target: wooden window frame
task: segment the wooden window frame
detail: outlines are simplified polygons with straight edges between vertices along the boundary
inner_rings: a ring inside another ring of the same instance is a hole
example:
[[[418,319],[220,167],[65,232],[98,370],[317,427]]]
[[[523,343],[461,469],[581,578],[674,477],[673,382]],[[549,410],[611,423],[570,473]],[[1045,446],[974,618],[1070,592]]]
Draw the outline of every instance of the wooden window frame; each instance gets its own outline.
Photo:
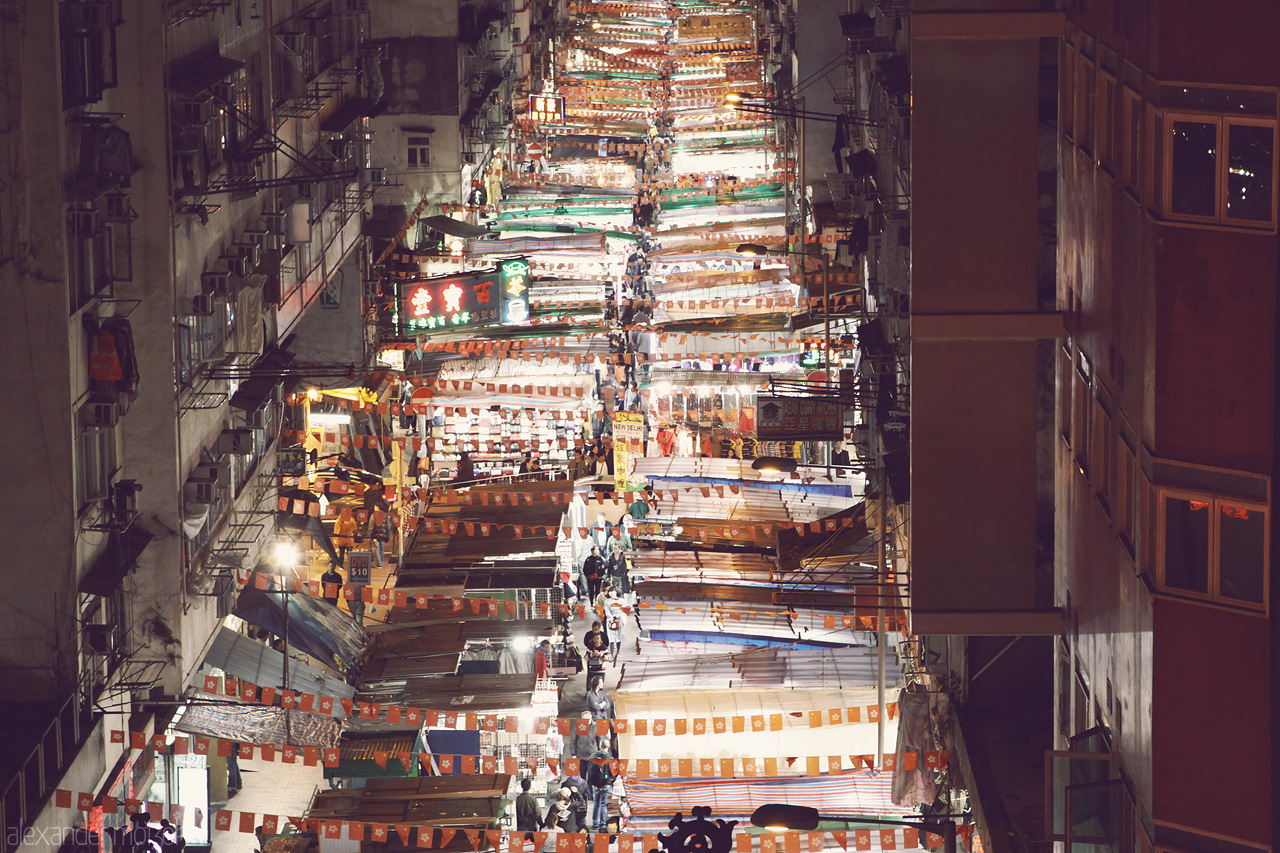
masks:
[[[1143,149],[1144,105],[1140,94],[1126,86],[1120,88],[1121,112],[1120,138],[1121,144],[1118,154],[1120,161],[1119,176],[1122,186],[1141,197],[1141,179],[1143,163]]]
[[[1115,471],[1116,495],[1114,520],[1118,537],[1131,558],[1136,562],[1138,495],[1141,485],[1139,480],[1140,472],[1135,448],[1125,436],[1125,430],[1121,429],[1115,445]]]
[[[1072,392],[1073,414],[1073,441],[1074,461],[1080,473],[1087,482],[1091,482],[1090,472],[1092,423],[1093,383],[1093,370],[1091,362],[1083,351],[1078,351],[1075,355],[1072,374],[1075,385]]]
[[[1096,72],[1096,138],[1095,149],[1099,166],[1113,176],[1117,173],[1116,134],[1116,114],[1117,94],[1120,87],[1114,74],[1100,68]]]
[[[1280,125],[1275,118],[1240,116],[1229,116],[1191,111],[1164,111],[1159,114],[1162,160],[1159,207],[1163,218],[1170,221],[1218,226],[1257,232],[1276,232],[1280,199]],[[1227,212],[1227,177],[1230,159],[1230,129],[1234,126],[1264,127],[1272,130],[1272,166],[1271,215],[1269,221],[1248,220],[1228,217]],[[1173,128],[1176,122],[1212,124],[1217,127],[1215,214],[1206,216],[1174,212],[1172,208],[1173,152]]]
[[[1112,517],[1114,497],[1114,459],[1112,418],[1110,413],[1100,397],[1094,397],[1093,402],[1093,423],[1090,438],[1094,445],[1090,453],[1090,459],[1094,461],[1095,474],[1093,478],[1094,494],[1108,518]]]
[[[431,169],[431,137],[427,135],[406,137],[406,163],[408,169]],[[422,151],[426,152],[425,163],[419,155]]]
[[[1079,53],[1073,45],[1064,41],[1064,49],[1061,67],[1062,86],[1060,108],[1060,119],[1061,131],[1066,138],[1075,139],[1075,110],[1076,70],[1079,59]]]
[[[1156,567],[1155,580],[1157,589],[1161,594],[1206,602],[1233,608],[1262,613],[1268,612],[1269,581],[1270,516],[1271,510],[1269,504],[1253,500],[1161,486],[1156,488],[1155,501],[1156,529],[1155,533]],[[1266,513],[1267,522],[1263,526],[1263,552],[1261,602],[1251,602],[1232,598],[1220,593],[1221,571],[1219,557],[1220,529],[1220,505]],[[1208,503],[1209,510],[1207,588],[1205,593],[1168,586],[1165,581],[1166,545],[1166,520],[1165,501],[1169,498]]]
[[[1068,339],[1059,350],[1058,371],[1060,419],[1059,430],[1060,437],[1066,448],[1070,449],[1072,445],[1074,411],[1073,406],[1073,396],[1075,377],[1071,345]]]

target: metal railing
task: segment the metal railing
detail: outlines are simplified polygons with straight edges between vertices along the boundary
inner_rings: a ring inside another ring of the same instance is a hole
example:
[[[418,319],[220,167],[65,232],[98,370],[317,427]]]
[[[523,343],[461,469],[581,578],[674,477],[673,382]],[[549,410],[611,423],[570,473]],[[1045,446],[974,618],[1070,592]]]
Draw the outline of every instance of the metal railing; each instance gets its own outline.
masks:
[[[93,717],[81,703],[79,695],[73,691],[57,710],[26,756],[16,764],[16,768],[0,788],[0,827],[3,831],[3,839],[0,843],[0,853],[10,853],[18,848],[32,820],[41,810],[69,767],[92,726]]]

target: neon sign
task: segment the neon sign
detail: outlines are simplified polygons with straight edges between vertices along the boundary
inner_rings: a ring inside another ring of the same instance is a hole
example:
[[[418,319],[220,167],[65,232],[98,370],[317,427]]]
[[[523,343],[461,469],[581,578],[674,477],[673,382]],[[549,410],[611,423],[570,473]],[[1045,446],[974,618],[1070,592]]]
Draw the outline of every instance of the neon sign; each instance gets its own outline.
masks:
[[[399,305],[399,325],[403,334],[417,334],[425,332],[462,330],[493,324],[518,325],[530,323],[529,293],[531,265],[523,257],[502,262],[497,269],[487,271],[409,282],[401,285]]]
[[[535,122],[552,123],[562,123],[564,119],[565,100],[563,96],[549,95],[529,95],[529,115],[531,120]]]
[[[405,284],[402,291],[400,324],[403,330],[410,333],[438,330],[468,328],[498,320],[498,311],[490,307],[497,284],[493,278],[474,275],[448,277]]]
[[[528,262],[522,258],[503,262],[499,268],[499,283],[502,300],[501,323],[505,325],[520,325],[528,323],[530,319],[528,296],[530,267]]]

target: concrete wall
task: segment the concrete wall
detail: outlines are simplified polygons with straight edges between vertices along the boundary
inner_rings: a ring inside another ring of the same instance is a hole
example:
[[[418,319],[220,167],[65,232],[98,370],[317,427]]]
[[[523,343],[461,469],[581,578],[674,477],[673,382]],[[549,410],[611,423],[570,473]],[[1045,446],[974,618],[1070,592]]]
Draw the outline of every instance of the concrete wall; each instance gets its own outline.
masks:
[[[414,36],[439,37],[456,37],[458,29],[458,0],[379,0],[371,4],[371,38],[376,40]]]
[[[1037,427],[1042,381],[1037,363],[1037,305],[1040,35],[1051,35],[1062,23],[1052,16],[1032,15],[1029,24],[1017,16],[985,15],[979,10],[1037,9],[1037,3],[925,3],[916,4],[912,20],[913,108],[911,146],[912,187],[912,363],[911,462],[913,625],[921,633],[1001,633],[992,614],[1034,611],[1048,604],[1037,595],[1036,564]],[[947,612],[972,615],[948,619],[945,632],[934,617]],[[940,14],[959,8],[973,11],[962,17]]]
[[[5,534],[7,557],[0,571],[6,592],[0,600],[0,662],[9,700],[49,701],[63,697],[71,685],[54,677],[55,667],[74,666],[74,657],[59,657],[58,650],[74,639],[77,529],[73,476],[73,375],[84,370],[73,358],[87,359],[87,352],[75,353],[64,273],[65,231],[61,193],[64,153],[63,122],[56,42],[57,5],[31,0],[8,9],[16,18],[2,28],[0,91],[0,163],[0,293],[6,294],[7,310],[0,312],[0,392],[12,408],[6,435],[6,488],[0,496],[0,528]]]

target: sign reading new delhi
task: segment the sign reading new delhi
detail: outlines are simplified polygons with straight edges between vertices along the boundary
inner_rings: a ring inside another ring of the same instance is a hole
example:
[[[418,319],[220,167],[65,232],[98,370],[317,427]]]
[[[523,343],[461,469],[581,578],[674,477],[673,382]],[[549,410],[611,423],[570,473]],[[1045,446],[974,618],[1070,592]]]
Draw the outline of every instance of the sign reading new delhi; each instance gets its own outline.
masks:
[[[438,331],[460,330],[498,323],[512,325],[528,323],[529,319],[529,263],[523,258],[505,261],[495,270],[443,277],[407,283],[402,286],[400,302],[400,324],[403,332],[410,334]]]

